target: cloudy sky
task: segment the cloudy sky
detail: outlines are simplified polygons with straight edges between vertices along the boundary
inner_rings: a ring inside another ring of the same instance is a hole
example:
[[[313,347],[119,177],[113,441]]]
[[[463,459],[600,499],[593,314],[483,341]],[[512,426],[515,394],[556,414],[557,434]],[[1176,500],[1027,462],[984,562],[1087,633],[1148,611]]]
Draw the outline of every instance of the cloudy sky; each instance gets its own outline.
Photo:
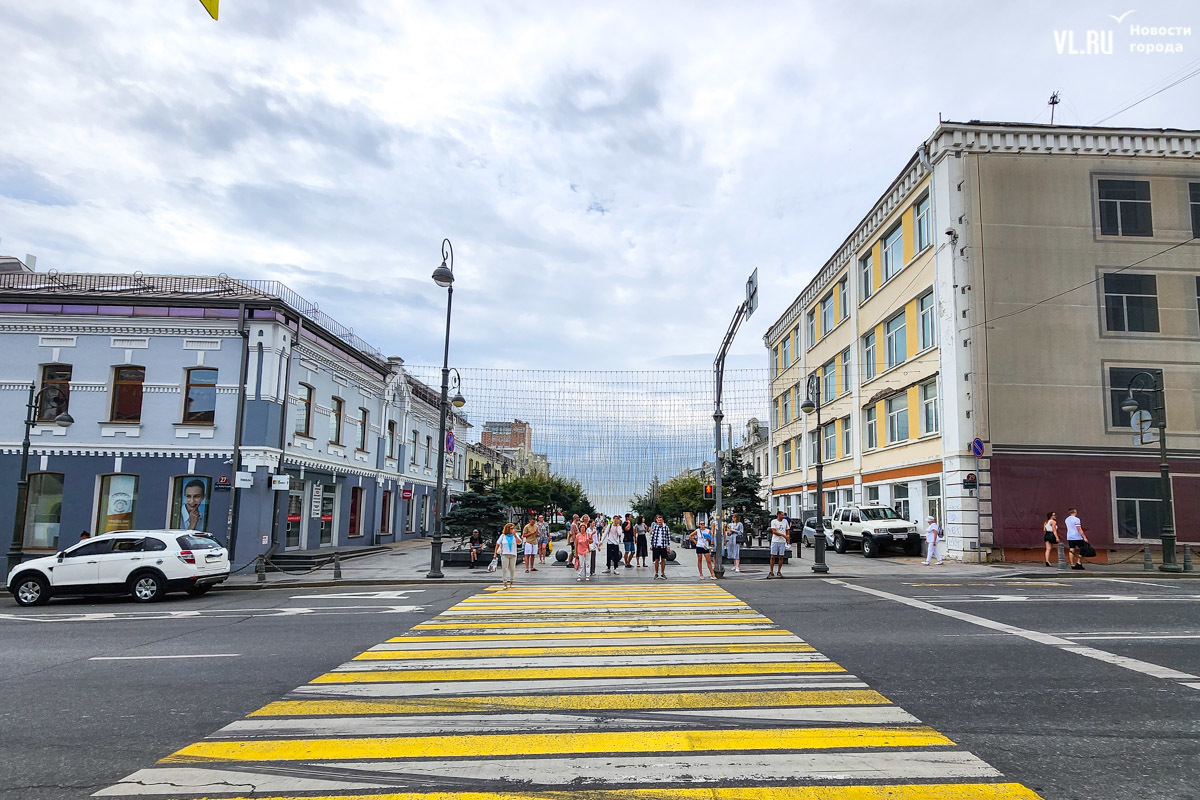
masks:
[[[498,3],[349,0],[222,0],[221,20],[213,23],[197,0],[38,0],[0,8],[0,35],[7,44],[0,72],[0,254],[37,254],[40,268],[224,274],[283,280],[378,347],[418,365],[439,362],[445,295],[429,281],[444,236],[456,247],[454,362],[460,366],[588,369],[694,367],[709,363],[752,269],[759,269],[763,303],[736,343],[737,364],[765,365],[761,336],[883,190],[939,118],[1047,121],[1046,98],[1061,89],[1058,121],[1092,124],[1165,79],[1200,66],[1200,16],[1193,2],[925,3],[706,2]],[[1139,104],[1108,124],[1200,128],[1199,77]],[[1180,55],[1128,53],[1128,25],[1195,26]],[[1116,30],[1116,53],[1105,56],[1058,55],[1054,31]]]

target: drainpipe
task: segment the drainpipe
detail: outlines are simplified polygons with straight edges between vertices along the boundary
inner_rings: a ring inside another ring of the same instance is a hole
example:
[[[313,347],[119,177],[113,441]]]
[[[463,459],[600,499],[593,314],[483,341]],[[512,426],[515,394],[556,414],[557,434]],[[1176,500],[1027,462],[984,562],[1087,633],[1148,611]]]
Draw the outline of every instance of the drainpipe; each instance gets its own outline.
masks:
[[[240,490],[236,485],[236,473],[240,468],[240,451],[242,443],[246,397],[246,385],[248,374],[249,334],[246,325],[246,303],[239,303],[238,309],[239,313],[238,332],[242,340],[240,357],[239,380],[234,435],[233,458],[233,470],[235,474],[235,484],[232,489],[231,503],[227,523],[227,547],[229,559],[233,562],[235,550],[235,530],[240,509]]]

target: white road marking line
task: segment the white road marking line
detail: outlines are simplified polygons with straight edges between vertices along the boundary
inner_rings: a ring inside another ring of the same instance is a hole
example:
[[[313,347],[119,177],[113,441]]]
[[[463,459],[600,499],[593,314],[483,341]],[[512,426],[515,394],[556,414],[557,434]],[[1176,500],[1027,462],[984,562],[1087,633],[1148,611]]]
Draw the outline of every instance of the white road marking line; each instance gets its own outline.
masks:
[[[101,656],[88,658],[89,661],[111,661],[134,660],[154,660],[177,659],[220,658],[224,658],[241,657],[241,654],[225,653],[219,653],[215,654],[184,654],[162,655],[126,656],[109,656],[105,657]]]
[[[824,662],[830,660],[819,652],[800,653],[761,653],[650,655],[578,656],[525,656],[503,657],[473,657],[457,659],[374,659],[349,661],[337,667],[332,671],[413,670],[535,668],[610,666],[636,666],[694,664],[809,662]]]
[[[648,694],[690,690],[727,690],[748,691],[757,689],[786,690],[837,688],[869,688],[865,683],[846,673],[831,673],[827,677],[819,674],[807,675],[727,676],[690,676],[646,679],[614,678],[560,679],[517,679],[462,681],[450,683],[434,680],[427,682],[390,682],[334,684],[309,684],[297,688],[289,695],[293,699],[309,699],[313,696],[324,697],[401,697],[475,695],[493,694],[516,695],[544,692],[549,689],[556,693],[613,691],[628,694]],[[634,681],[649,681],[649,684]]]
[[[267,738],[312,738],[518,732],[545,732],[636,729],[640,728],[669,729],[697,726],[731,728],[764,723],[799,722],[864,725],[921,724],[917,718],[900,708],[892,706],[872,707],[805,707],[690,710],[660,710],[559,714],[548,713],[419,715],[257,719],[245,719],[229,724],[206,738],[220,740]]]
[[[369,650],[378,652],[390,651],[458,649],[506,649],[524,647],[587,648],[598,646],[614,646],[635,649],[641,646],[709,645],[776,644],[804,644],[802,639],[790,633],[762,633],[733,638],[721,635],[668,637],[606,638],[602,637],[570,639],[516,639],[506,638],[496,641],[481,641],[461,636],[462,641],[424,641],[418,636],[402,637],[397,641],[372,646]]]
[[[726,754],[671,754],[667,756],[628,757],[612,756],[557,758],[505,759],[403,760],[395,762],[337,762],[333,764],[262,764],[262,771],[189,767],[165,767],[140,770],[92,796],[191,794],[199,792],[240,792],[244,794],[280,794],[289,792],[346,791],[387,788],[394,792],[428,788],[429,779],[444,780],[446,775],[469,775],[475,781],[513,781],[515,767],[522,778],[557,790],[576,781],[592,786],[627,783],[632,777],[639,785],[754,782],[767,776],[773,782],[939,780],[1000,777],[1002,773],[968,752],[950,750],[886,752],[877,750],[866,752],[811,753],[795,752],[738,754],[736,759]]]
[[[322,594],[296,595],[288,599],[331,599],[335,598],[358,599],[405,599],[409,594],[425,592],[425,589],[406,589],[403,590],[365,591],[359,592],[346,592]]]
[[[1177,681],[1198,680],[1198,676],[1100,650],[1075,644],[1068,639],[1003,623],[952,609],[942,608],[927,602],[860,585],[854,585],[833,579],[825,579],[830,583],[920,609],[947,616],[982,627],[1003,632],[1043,644],[1051,645],[1070,652],[1154,677]]]
[[[1141,580],[1115,578],[1111,577],[1099,577],[1097,578],[1092,578],[1089,580],[1100,580],[1153,586],[1161,588],[1178,588],[1167,585]]]
[[[425,611],[423,606],[406,605],[400,606],[370,605],[336,606],[308,608],[291,608],[211,609],[125,612],[91,612],[2,615],[10,618],[42,623],[145,621],[177,619],[207,619],[238,618],[262,616],[282,617],[291,616],[322,616],[327,615],[415,613]]]
[[[1186,682],[1181,684],[1190,688],[1200,689],[1200,682]]]
[[[1084,635],[1066,635],[1062,637],[1077,641],[1088,640],[1122,640],[1126,641],[1147,640],[1199,639],[1200,634],[1101,634],[1097,635],[1088,634]]]
[[[1058,602],[1138,602],[1142,603],[1163,602],[1191,602],[1200,601],[1200,595],[1137,595],[1115,594],[1082,594],[1080,595],[922,595],[911,598],[934,603],[958,604],[969,603],[1002,603],[1035,601]]]

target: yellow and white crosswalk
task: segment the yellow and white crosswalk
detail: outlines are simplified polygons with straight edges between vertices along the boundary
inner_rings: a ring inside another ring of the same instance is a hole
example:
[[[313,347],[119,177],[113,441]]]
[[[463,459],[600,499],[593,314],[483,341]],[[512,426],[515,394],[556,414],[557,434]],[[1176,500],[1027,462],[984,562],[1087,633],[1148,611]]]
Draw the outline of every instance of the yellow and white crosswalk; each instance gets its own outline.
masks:
[[[541,587],[485,591],[311,681],[285,697],[95,794],[102,797],[353,800],[545,800],[575,796],[604,800],[1035,800],[1039,796],[1020,784],[1005,782],[997,770],[892,703],[792,633],[715,586]]]

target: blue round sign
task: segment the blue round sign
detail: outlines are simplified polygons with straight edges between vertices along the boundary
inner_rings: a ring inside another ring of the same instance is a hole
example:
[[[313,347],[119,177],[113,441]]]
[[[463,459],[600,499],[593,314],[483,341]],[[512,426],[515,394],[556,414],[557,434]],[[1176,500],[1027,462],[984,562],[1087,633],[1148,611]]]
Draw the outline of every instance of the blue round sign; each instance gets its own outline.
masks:
[[[446,451],[453,454],[455,445],[455,437],[453,431],[448,431],[446,437]]]
[[[972,454],[976,457],[982,457],[984,454],[984,444],[980,438],[974,438],[970,447]]]

